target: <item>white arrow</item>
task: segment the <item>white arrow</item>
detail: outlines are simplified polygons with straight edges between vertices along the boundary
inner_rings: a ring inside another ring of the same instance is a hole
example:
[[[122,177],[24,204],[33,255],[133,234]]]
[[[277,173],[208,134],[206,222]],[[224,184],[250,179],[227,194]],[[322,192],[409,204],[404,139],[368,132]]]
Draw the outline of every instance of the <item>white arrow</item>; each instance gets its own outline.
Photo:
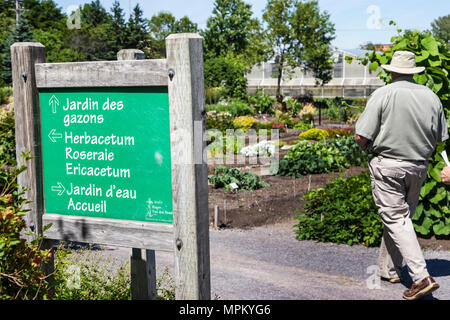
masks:
[[[56,95],[52,95],[52,96],[49,101],[49,105],[52,106],[52,112],[55,113],[56,113],[56,107],[59,106],[59,100],[54,96]]]
[[[58,192],[58,196],[60,196],[64,193],[65,189],[63,185],[59,182],[58,181],[58,186],[53,186],[51,187],[51,191]]]
[[[52,142],[56,142],[55,138],[56,139],[60,139],[62,138],[62,134],[60,133],[56,133],[56,129],[52,129],[49,134],[48,136]]]

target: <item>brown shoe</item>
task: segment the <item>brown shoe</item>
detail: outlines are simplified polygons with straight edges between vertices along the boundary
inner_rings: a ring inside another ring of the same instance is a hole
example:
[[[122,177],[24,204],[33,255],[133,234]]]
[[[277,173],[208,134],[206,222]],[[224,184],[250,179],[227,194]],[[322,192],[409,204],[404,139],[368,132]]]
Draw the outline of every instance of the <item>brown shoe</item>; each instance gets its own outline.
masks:
[[[433,292],[439,288],[440,287],[431,276],[428,276],[418,283],[413,283],[410,289],[405,291],[403,295],[403,298],[409,300],[415,300],[419,299],[424,296]]]
[[[397,277],[389,278],[381,277],[382,282],[383,281],[386,281],[393,284],[401,283],[402,281],[403,280],[399,277]]]

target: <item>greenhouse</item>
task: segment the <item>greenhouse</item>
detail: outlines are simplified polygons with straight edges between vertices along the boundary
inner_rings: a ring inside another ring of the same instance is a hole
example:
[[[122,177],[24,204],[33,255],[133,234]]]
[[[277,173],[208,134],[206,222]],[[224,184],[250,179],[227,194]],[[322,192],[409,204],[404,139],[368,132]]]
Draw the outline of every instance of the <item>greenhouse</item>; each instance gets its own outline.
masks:
[[[294,96],[310,94],[316,97],[367,97],[375,90],[385,84],[377,77],[379,70],[375,71],[371,71],[368,66],[363,66],[355,58],[351,64],[345,61],[345,56],[358,57],[363,58],[366,53],[372,51],[357,49],[349,50],[334,50],[332,56],[334,61],[333,76],[332,80],[322,87],[317,85],[316,80],[310,72],[305,72],[300,68],[296,68],[287,72],[283,78],[281,84],[282,94],[286,96]],[[254,66],[251,71],[247,76],[249,93],[251,94],[260,89],[266,94],[275,95],[277,87],[277,71],[275,62],[264,62],[259,65]]]

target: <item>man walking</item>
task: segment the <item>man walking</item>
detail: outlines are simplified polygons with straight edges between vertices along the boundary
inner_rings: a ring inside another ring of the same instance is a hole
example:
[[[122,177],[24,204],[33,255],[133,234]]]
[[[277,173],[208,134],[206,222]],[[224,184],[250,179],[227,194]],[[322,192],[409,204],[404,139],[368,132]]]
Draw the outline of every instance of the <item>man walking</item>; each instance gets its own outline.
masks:
[[[411,219],[418,204],[420,191],[427,174],[428,160],[433,153],[438,142],[448,139],[448,132],[444,112],[440,100],[430,89],[414,82],[413,75],[424,71],[425,67],[416,67],[414,54],[407,51],[396,51],[390,65],[381,65],[384,69],[390,71],[392,76],[392,83],[375,91],[370,98],[356,125],[355,138],[361,148],[372,154],[369,164],[373,197],[384,225],[384,229],[379,258],[379,269],[381,277],[393,283],[400,282],[400,276],[404,259],[413,282],[411,289],[404,291],[403,298],[410,300],[418,299],[436,290],[440,287],[429,274]]]

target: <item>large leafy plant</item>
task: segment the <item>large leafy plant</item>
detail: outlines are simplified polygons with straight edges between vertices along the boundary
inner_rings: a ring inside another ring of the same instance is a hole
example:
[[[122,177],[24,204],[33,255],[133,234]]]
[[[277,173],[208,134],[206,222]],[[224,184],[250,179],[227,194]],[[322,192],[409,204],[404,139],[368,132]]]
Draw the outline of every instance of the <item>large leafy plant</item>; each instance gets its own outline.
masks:
[[[400,50],[406,50],[412,52],[416,55],[416,65],[426,67],[424,72],[413,76],[416,83],[429,87],[440,99],[447,117],[447,125],[450,125],[450,85],[448,76],[450,71],[450,51],[443,41],[435,38],[428,32],[398,30],[398,35],[391,39],[393,45],[390,49],[383,53],[372,52],[362,61],[363,65],[369,63],[370,70],[376,71],[380,65],[390,63],[394,52]],[[450,196],[448,187],[441,182],[440,173],[445,164],[440,154],[444,149],[450,152],[450,141],[438,144],[435,154],[430,159],[428,176],[421,191],[420,202],[413,220],[416,231],[424,235],[450,235],[450,208],[449,204]],[[383,70],[377,75],[387,84],[392,81],[390,73]]]
[[[263,182],[259,176],[253,173],[249,172],[243,172],[236,168],[230,168],[223,166],[218,166],[214,175],[208,175],[209,182],[213,184],[215,188],[224,188],[229,191],[234,191],[230,184],[234,183],[238,186],[240,190],[255,190],[269,186],[269,184]]]
[[[284,176],[290,176],[299,177],[310,174],[317,174],[322,173],[335,172],[351,166],[364,166],[368,160],[366,155],[358,146],[352,136],[348,136],[337,139],[313,142],[300,141],[297,145],[290,149],[283,159],[280,160],[277,175]]]
[[[312,191],[304,196],[306,203],[303,209],[303,214],[299,215],[295,218],[299,222],[295,226],[298,240],[314,240],[322,242],[329,242],[346,244],[350,245],[359,244],[363,244],[369,247],[378,246],[381,242],[382,232],[383,226],[372,197],[370,185],[370,176],[368,172],[364,172],[356,176],[347,179],[339,178],[334,180],[323,188]]]

